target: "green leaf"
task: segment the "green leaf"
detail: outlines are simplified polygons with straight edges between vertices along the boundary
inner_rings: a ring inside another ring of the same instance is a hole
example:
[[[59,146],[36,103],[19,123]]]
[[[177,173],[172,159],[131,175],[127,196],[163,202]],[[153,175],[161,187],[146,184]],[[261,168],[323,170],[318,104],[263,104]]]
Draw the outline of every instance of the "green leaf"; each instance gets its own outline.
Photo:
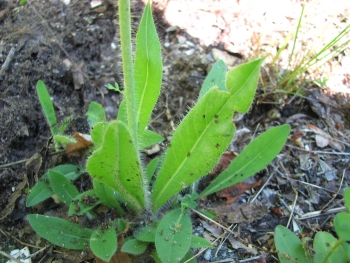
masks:
[[[163,141],[164,139],[162,136],[154,132],[149,130],[145,130],[141,139],[139,143],[139,147],[140,149],[144,149],[148,147]]]
[[[154,226],[147,226],[135,231],[134,236],[136,239],[141,241],[148,242],[155,242],[156,227]]]
[[[91,102],[90,104],[87,112],[86,115],[88,118],[88,122],[90,127],[92,127],[99,122],[106,122],[106,117],[104,109],[102,105],[96,102]]]
[[[55,142],[60,144],[61,146],[65,148],[69,143],[75,143],[76,141],[75,139],[69,136],[58,134],[60,135],[54,135],[53,138]]]
[[[298,263],[296,262],[305,263],[313,261],[306,259],[305,252],[301,243],[301,242],[297,236],[287,228],[279,224],[275,229],[274,241],[276,248],[278,252],[278,257],[281,263]]]
[[[99,149],[102,145],[104,141],[105,137],[105,133],[109,125],[109,123],[104,123],[98,123],[97,124],[93,126],[93,128],[91,132],[91,137],[94,143],[94,147],[95,149]]]
[[[57,134],[62,134],[68,127],[68,126],[73,118],[74,117],[70,116],[68,117],[64,120],[62,125],[59,128],[57,132]]]
[[[164,162],[159,172],[152,194],[152,203],[155,210],[159,208],[169,200],[173,196],[206,174],[214,168],[223,152],[225,151],[232,139],[235,131],[235,126],[232,122],[233,115],[235,107],[242,110],[242,103],[251,103],[253,99],[257,81],[259,76],[259,68],[263,59],[250,62],[248,66],[241,65],[238,70],[233,71],[236,74],[245,74],[237,78],[238,83],[232,83],[232,80],[228,81],[230,92],[221,91],[216,88],[211,88],[205,94],[191,110],[177,128],[172,138],[171,145],[168,150],[165,157]],[[198,160],[201,160],[205,155],[205,162],[198,166]],[[243,97],[241,93],[242,90],[247,92]],[[234,79],[232,71],[230,77]]]
[[[158,226],[155,239],[155,243],[156,249],[160,259],[164,262],[171,263],[175,263],[180,261],[186,254],[188,252],[191,245],[192,235],[192,225],[190,217],[187,212],[183,213],[182,214],[181,209],[176,209],[167,213],[160,222]]]
[[[26,206],[29,207],[33,206],[51,197],[54,193],[48,181],[49,179],[49,175],[48,177],[49,171],[42,176],[42,177],[40,181],[32,188],[28,197],[27,200]],[[72,181],[77,179],[77,178],[85,171],[74,165],[66,164],[68,165],[60,165],[55,167],[50,170],[52,170],[59,173],[68,179]]]
[[[218,87],[218,89],[223,91],[227,91],[227,89],[225,85],[226,74],[227,72],[227,68],[223,60],[218,60],[213,66],[208,75],[205,79],[204,83],[202,85],[199,95],[199,99],[210,89],[214,87]]]
[[[79,194],[78,190],[75,187],[64,175],[53,170],[49,170],[49,177],[51,186],[53,190],[57,195],[64,203],[65,204],[69,206],[74,198]]]
[[[94,178],[93,183],[95,192],[98,197],[102,203],[108,206],[108,207],[116,209],[117,212],[121,215],[125,215],[125,213],[117,200],[114,195],[115,190],[112,188],[95,179]]]
[[[138,136],[140,139],[143,135],[148,123],[155,105],[159,97],[162,79],[162,64],[161,47],[152,16],[152,13],[149,1],[145,7],[136,37],[136,46],[134,66],[135,86],[136,109],[138,129]]]
[[[138,211],[142,210],[145,206],[144,187],[143,183],[142,172],[137,153],[129,132],[126,126],[122,123],[118,121],[114,121],[109,124],[107,128],[102,146],[92,154],[92,155],[88,160],[86,168],[92,177],[113,188],[119,193],[118,197],[121,202],[125,202],[132,209]]]
[[[290,132],[290,125],[283,125],[271,129],[263,133],[249,144],[231,163],[226,170],[221,173],[199,196],[200,200],[204,197],[242,181],[258,172],[273,160],[283,147]]]
[[[148,184],[151,180],[154,174],[159,163],[159,158],[155,158],[151,160],[148,164],[145,171],[146,172],[146,176]]]
[[[29,207],[33,206],[47,199],[53,195],[54,193],[49,183],[44,181],[39,181],[31,190],[29,195],[27,199],[26,206]]]
[[[30,224],[35,231],[42,237],[54,244],[64,248],[80,250],[88,248],[89,244],[90,237],[93,232],[92,230],[60,218],[40,215],[38,214],[31,214],[27,216],[27,217]]]
[[[119,218],[117,222],[117,231],[118,235],[120,233],[124,233],[128,230],[129,226],[128,222],[126,220],[122,219]]]
[[[123,91],[121,91],[118,83],[116,82],[115,81],[115,86],[114,86],[110,84],[105,85],[105,87],[106,87],[110,90],[117,91],[115,92],[123,93]]]
[[[234,68],[227,73],[226,86],[230,91],[233,96],[234,96],[235,110],[241,113],[247,112],[254,98],[254,94],[255,94],[261,65],[265,58],[266,57],[244,64],[238,66]]]
[[[69,208],[68,215],[68,216],[77,215],[83,215],[91,210],[96,206],[102,202],[97,198],[97,197],[94,190],[90,190],[88,191],[87,191],[77,195],[72,201]]]
[[[228,102],[230,99],[230,94],[213,88],[209,90],[197,104],[190,111],[177,128],[173,136],[162,166],[157,177],[155,185],[152,194],[152,203],[154,206],[154,210],[158,209],[177,193],[211,171],[218,161],[223,152],[225,151],[232,139],[236,128],[232,122],[234,105]],[[205,161],[198,165],[198,160],[202,160],[205,155]]]
[[[211,248],[213,247],[211,243],[207,240],[201,237],[194,235],[192,235],[191,249],[192,248]]]
[[[313,248],[315,252],[314,257],[314,262],[323,262],[326,258],[328,253],[331,253],[330,257],[328,258],[327,263],[331,263],[346,262],[346,254],[344,249],[342,246],[338,246],[333,252],[332,249],[334,249],[334,246],[338,241],[334,236],[329,233],[325,232],[319,232],[315,235],[314,239]]]
[[[121,251],[127,253],[135,255],[137,255],[141,254],[145,252],[149,243],[138,240],[134,238],[130,237],[131,238],[127,238],[124,242],[124,245],[122,246]]]
[[[101,226],[96,230],[93,233],[90,239],[90,247],[93,253],[98,257],[105,261],[109,262],[109,261],[117,250],[117,236],[114,228],[112,224],[110,223],[111,224]]]
[[[350,215],[348,212],[342,211],[337,214],[334,221],[334,227],[337,234],[340,239],[343,239],[347,241],[350,241]]]
[[[350,260],[350,244],[346,243],[348,242],[344,242],[341,244],[344,250],[344,252],[346,256],[347,260]]]
[[[45,85],[43,81],[39,80],[37,83],[36,88],[41,106],[51,131],[52,136],[53,135],[57,133],[57,121],[52,101]]]

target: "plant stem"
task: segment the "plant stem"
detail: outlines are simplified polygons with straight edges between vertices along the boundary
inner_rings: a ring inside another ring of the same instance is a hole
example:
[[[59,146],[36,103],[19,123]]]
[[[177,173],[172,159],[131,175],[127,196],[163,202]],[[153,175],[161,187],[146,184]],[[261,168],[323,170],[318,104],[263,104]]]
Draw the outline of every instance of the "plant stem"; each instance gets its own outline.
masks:
[[[328,260],[333,253],[335,253],[336,249],[344,242],[344,239],[339,239],[332,247],[330,251],[328,253],[326,257],[323,261],[323,263],[329,262],[328,261]]]
[[[122,55],[122,59],[124,78],[124,94],[126,102],[126,106],[128,126],[133,140],[135,145],[138,150],[138,133],[137,124],[135,92],[134,77],[133,63],[132,52],[131,27],[130,2],[129,0],[119,0],[119,14],[120,34]]]

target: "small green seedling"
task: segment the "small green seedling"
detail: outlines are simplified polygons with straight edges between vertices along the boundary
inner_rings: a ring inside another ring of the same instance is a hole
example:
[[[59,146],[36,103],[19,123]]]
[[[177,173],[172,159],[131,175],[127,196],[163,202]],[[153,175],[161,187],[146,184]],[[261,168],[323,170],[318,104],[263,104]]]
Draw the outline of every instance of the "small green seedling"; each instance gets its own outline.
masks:
[[[264,58],[241,65],[229,71],[223,62],[219,61],[214,65],[202,87],[197,103],[176,128],[168,148],[163,155],[145,164],[140,156],[142,149],[162,141],[162,136],[148,129],[151,115],[160,94],[162,75],[161,47],[153,20],[150,3],[146,5],[136,36],[136,47],[134,60],[132,50],[130,16],[130,4],[128,0],[119,0],[120,29],[124,80],[123,99],[119,109],[117,119],[107,123],[102,106],[96,103],[92,103],[87,114],[92,129],[91,136],[94,143],[91,155],[88,157],[85,169],[93,179],[93,189],[80,193],[65,173],[54,168],[34,187],[28,198],[27,205],[31,206],[55,194],[69,207],[68,215],[85,215],[90,218],[94,216],[94,206],[105,205],[117,211],[119,219],[93,230],[79,227],[76,232],[71,222],[54,217],[45,217],[38,215],[29,215],[28,219],[33,228],[39,235],[57,245],[74,249],[90,247],[95,255],[108,262],[117,249],[117,238],[119,234],[131,229],[120,250],[132,254],[141,254],[148,248],[153,249],[152,255],[157,262],[175,263],[192,257],[191,248],[212,247],[209,242],[192,234],[191,210],[197,206],[198,200],[250,177],[270,163],[281,150],[288,136],[290,129],[289,125],[272,128],[255,139],[232,162],[204,191],[197,193],[194,187],[189,195],[182,197],[181,192],[207,174],[213,169],[231,142],[236,129],[233,120],[234,112],[244,113],[248,111],[252,103],[256,89],[260,68]],[[144,222],[133,221],[129,228],[125,216],[125,212],[134,214]],[[51,229],[51,225],[58,222],[70,230],[60,229]],[[170,209],[163,208],[168,202]]]
[[[276,227],[274,240],[280,262],[283,263],[297,262],[304,263],[321,263],[344,262],[350,262],[350,245],[346,242],[350,241],[350,215],[349,211],[350,205],[350,188],[347,188],[344,195],[345,203],[348,211],[344,211],[337,214],[334,221],[334,226],[338,239],[328,232],[324,232],[320,231],[314,236],[312,253],[307,245],[309,238],[305,238],[301,240],[291,231],[287,228],[280,225]]]
[[[36,89],[40,103],[48,124],[50,128],[51,133],[55,142],[56,150],[58,147],[58,143],[65,146],[69,143],[75,142],[72,138],[62,135],[68,126],[68,125],[71,120],[71,116],[67,118],[66,119],[60,127],[57,126],[57,119],[55,114],[54,107],[47,89],[43,81],[39,80],[36,86]]]

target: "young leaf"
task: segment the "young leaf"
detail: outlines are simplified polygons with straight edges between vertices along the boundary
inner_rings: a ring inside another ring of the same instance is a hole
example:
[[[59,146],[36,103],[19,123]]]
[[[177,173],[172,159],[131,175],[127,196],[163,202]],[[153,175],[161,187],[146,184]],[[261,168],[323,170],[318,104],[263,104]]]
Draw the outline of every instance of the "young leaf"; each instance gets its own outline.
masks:
[[[348,212],[342,211],[337,214],[334,221],[334,227],[337,234],[340,239],[343,239],[347,241],[350,241],[350,215]]]
[[[53,135],[57,133],[57,121],[52,101],[45,85],[43,81],[39,80],[37,83],[36,88],[41,106],[51,131],[52,136]]]
[[[115,199],[114,194],[115,190],[112,188],[95,179],[94,178],[93,183],[94,189],[96,194],[102,203],[108,206],[108,207],[116,209],[117,212],[121,215],[125,215],[125,212],[124,212],[116,198]]]
[[[208,91],[190,111],[177,128],[172,138],[171,145],[168,149],[162,166],[157,177],[155,185],[152,194],[152,202],[154,206],[154,210],[158,209],[172,197],[183,189],[201,177],[206,175],[214,167],[218,160],[233,138],[235,127],[232,121],[234,103],[227,103],[230,99],[230,93],[218,90],[214,88]],[[197,161],[202,159],[205,155],[205,159],[199,166]]]
[[[213,66],[208,75],[205,79],[203,84],[202,85],[199,95],[199,99],[210,89],[214,87],[218,87],[218,89],[223,91],[227,91],[227,89],[225,85],[226,74],[227,72],[227,68],[223,60],[218,60]]]
[[[159,163],[159,158],[155,158],[149,162],[146,168],[146,177],[148,184],[151,181],[152,177],[154,174],[157,167]]]
[[[75,139],[69,136],[58,134],[59,135],[54,135],[53,137],[54,141],[64,148],[69,144],[71,143],[75,143],[76,141]]]
[[[186,254],[191,246],[192,234],[192,225],[190,217],[187,212],[182,213],[180,209],[176,209],[167,213],[160,222],[157,228],[155,240],[155,244],[157,252],[160,258],[163,262],[172,263],[176,263],[180,261]]]
[[[201,237],[194,235],[192,235],[191,249],[192,248],[211,248],[213,247],[211,243],[207,240]]]
[[[238,66],[234,68],[227,73],[226,86],[230,91],[234,99],[235,106],[235,110],[241,113],[247,112],[254,98],[254,94],[255,94],[261,65],[265,58],[266,57],[244,64]]]
[[[41,181],[41,179],[31,190],[29,195],[27,199],[26,206],[29,207],[33,206],[47,199],[53,195],[54,193],[49,183],[45,181]]]
[[[156,210],[174,195],[209,172],[215,165],[233,137],[235,127],[232,122],[233,114],[235,108],[242,111],[246,104],[252,102],[259,74],[259,69],[263,59],[260,59],[250,63],[239,66],[237,70],[233,71],[236,74],[244,74],[235,77],[231,70],[230,79],[226,81],[230,92],[221,91],[216,88],[211,88],[198,102],[187,115],[177,128],[172,138],[171,145],[168,150],[162,167],[159,172],[152,195],[154,210]],[[205,155],[205,161],[202,165],[198,166],[198,161]],[[247,94],[242,95],[242,90],[247,91]],[[238,83],[232,83],[233,78]]]
[[[276,247],[278,251],[278,256],[281,263],[294,263],[298,262],[307,263],[312,262],[312,260],[308,260],[305,255],[305,252],[301,243],[301,242],[297,236],[287,228],[279,224],[275,229],[274,242]]]
[[[91,229],[85,228],[76,224],[60,218],[54,217],[45,216],[36,214],[31,214],[27,216],[27,217],[30,224],[35,231],[42,237],[46,239],[52,243],[61,247],[80,250],[88,248],[89,241],[91,236],[93,232]]]
[[[69,124],[73,118],[74,117],[70,116],[68,117],[64,120],[62,125],[58,128],[57,134],[63,134],[63,132],[67,129]]]
[[[136,46],[134,66],[135,86],[136,108],[138,131],[138,137],[141,138],[148,124],[151,114],[158,99],[160,92],[162,77],[161,47],[153,20],[150,3],[148,2],[145,7],[136,37]]]
[[[102,226],[93,232],[90,239],[90,247],[93,253],[98,257],[105,261],[109,262],[109,261],[117,250],[117,236],[114,228],[112,224],[108,224],[110,225],[106,225]]]
[[[101,203],[101,202],[97,197],[94,190],[89,190],[78,195],[73,199],[71,204],[70,205],[68,213],[68,216],[77,215],[83,215],[88,212],[96,206]]]
[[[106,121],[106,117],[104,109],[102,105],[96,102],[91,102],[87,111],[86,116],[88,116],[88,122],[90,127],[92,127],[99,122],[104,122]]]
[[[162,136],[154,132],[149,130],[145,130],[141,139],[140,138],[139,147],[140,149],[144,149],[148,147],[163,141],[164,139]]]
[[[64,203],[65,204],[69,206],[74,198],[79,194],[78,190],[75,187],[65,176],[53,170],[49,170],[49,177],[51,186],[54,191],[57,195]]]
[[[135,255],[137,255],[141,254],[146,251],[147,247],[149,243],[138,240],[132,237],[129,237],[131,238],[127,238],[124,242],[124,245],[122,246],[121,251],[127,253]]]
[[[155,242],[156,227],[152,226],[147,226],[138,230],[134,233],[134,237],[138,240],[146,242]]]
[[[208,195],[228,187],[234,184],[242,181],[256,173],[262,169],[275,158],[275,157],[281,150],[285,143],[290,131],[290,125],[283,125],[271,129],[263,133],[249,144],[231,163],[226,170],[221,173],[199,196],[200,199]]]
[[[145,195],[144,197],[145,188],[143,184],[142,172],[137,153],[128,129],[124,124],[118,121],[114,121],[109,124],[104,135],[104,140],[101,147],[93,153],[93,154],[88,160],[86,168],[92,177],[111,187],[117,191],[123,199],[119,201],[125,202],[134,210],[139,211],[145,208]]]
[[[49,177],[48,176],[48,172],[43,175],[41,179],[31,190],[29,195],[27,199],[26,206],[29,207],[33,206],[51,197],[54,193],[48,181]],[[60,165],[55,167],[50,170],[52,170],[59,173],[68,179],[72,181],[77,179],[77,178],[85,171],[74,165],[66,164],[68,165]]]
[[[314,258],[314,262],[324,262],[329,252],[330,253],[331,253],[327,261],[327,263],[331,263],[346,262],[347,257],[344,249],[342,246],[338,246],[333,252],[332,250],[337,242],[338,241],[334,236],[329,233],[325,232],[318,232],[315,236],[313,246],[313,248],[315,252]]]
[[[91,137],[94,143],[94,147],[95,149],[99,149],[102,145],[105,138],[105,133],[109,125],[109,123],[104,122],[100,122],[93,126],[93,128],[91,132]]]

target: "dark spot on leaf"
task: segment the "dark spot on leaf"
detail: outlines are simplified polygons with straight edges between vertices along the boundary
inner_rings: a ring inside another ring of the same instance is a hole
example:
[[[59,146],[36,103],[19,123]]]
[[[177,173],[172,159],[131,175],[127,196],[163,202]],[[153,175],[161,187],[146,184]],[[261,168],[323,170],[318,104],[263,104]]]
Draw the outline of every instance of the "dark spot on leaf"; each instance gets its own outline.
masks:
[[[188,152],[187,155],[187,157],[190,157],[190,152]]]
[[[213,121],[216,123],[214,124],[218,124],[219,123],[218,120]]]
[[[204,114],[201,116],[204,118],[207,116]]]
[[[215,147],[218,148],[220,145],[221,144],[216,143]]]
[[[219,117],[216,113],[215,116],[216,119]]]
[[[132,140],[129,140],[129,143],[132,143]]]

